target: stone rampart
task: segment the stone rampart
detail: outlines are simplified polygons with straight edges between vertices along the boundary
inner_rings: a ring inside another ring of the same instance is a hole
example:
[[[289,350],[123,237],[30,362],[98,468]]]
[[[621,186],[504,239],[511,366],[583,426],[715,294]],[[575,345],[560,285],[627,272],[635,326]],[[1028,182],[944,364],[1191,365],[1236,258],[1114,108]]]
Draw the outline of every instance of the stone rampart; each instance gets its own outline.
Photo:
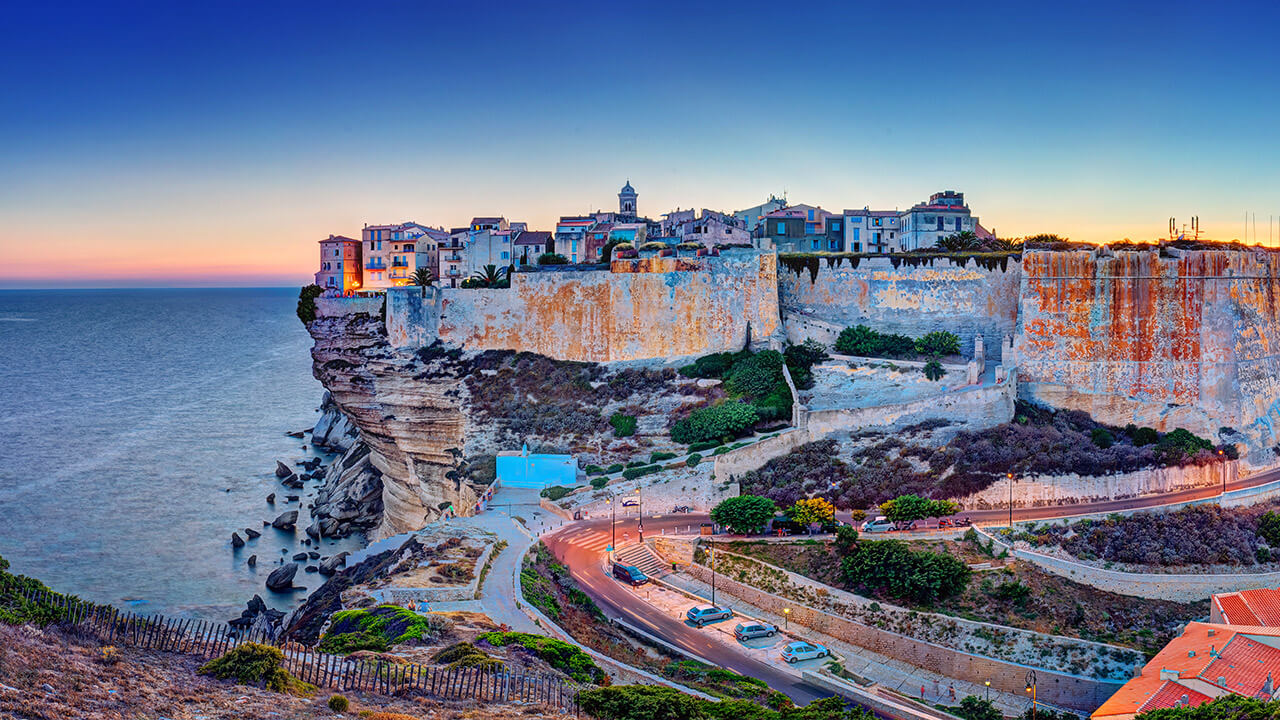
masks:
[[[1004,338],[1015,333],[1022,270],[1017,256],[977,259],[951,258],[783,256],[778,272],[779,300],[788,338],[795,343],[810,337],[830,345],[842,328],[862,323],[878,330],[917,337],[936,330],[946,330],[960,335],[962,348],[972,348],[974,335],[982,334],[988,355],[998,359]]]
[[[384,296],[379,295],[375,296],[325,297],[316,297],[317,317],[337,317],[348,316],[362,313],[374,316],[381,314]]]
[[[691,356],[742,348],[749,340],[764,340],[779,330],[776,254],[734,250],[719,257],[687,258],[652,258],[616,262],[611,270],[573,273],[535,272],[512,274],[510,289],[396,288],[388,291],[387,330],[391,346],[410,349],[441,341],[476,351],[496,349],[534,352],[562,360],[608,362]]]
[[[1014,484],[1012,496],[1014,508],[1060,506],[1172,493],[1186,490],[1221,487],[1237,479],[1238,464],[1235,460],[1204,465],[1142,469],[1132,472],[1103,476],[1064,475],[1019,477]],[[1008,508],[1010,495],[1008,481],[1000,480],[986,490],[957,499],[965,510]]]
[[[1022,397],[1048,406],[1084,410],[1100,421],[1121,426],[1131,423],[1166,430],[1182,427],[1218,442],[1247,441],[1246,464],[1254,468],[1275,465],[1280,408],[1280,253],[1236,250],[1188,251],[1167,248],[1144,251],[1030,251],[1024,254],[1019,319],[1015,345]],[[1218,433],[1224,427],[1240,433]]]

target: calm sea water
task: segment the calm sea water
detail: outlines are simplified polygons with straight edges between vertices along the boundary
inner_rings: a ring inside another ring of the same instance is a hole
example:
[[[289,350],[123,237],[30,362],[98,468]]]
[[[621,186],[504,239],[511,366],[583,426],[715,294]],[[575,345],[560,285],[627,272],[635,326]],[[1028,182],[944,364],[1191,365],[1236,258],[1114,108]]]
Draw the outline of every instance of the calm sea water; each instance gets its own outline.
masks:
[[[284,503],[286,492],[273,475],[275,460],[293,461],[313,455],[284,433],[311,427],[323,389],[310,375],[310,339],[295,315],[296,289],[163,290],[0,291],[0,553],[21,573],[40,578],[53,588],[144,612],[161,612],[220,619],[234,617],[255,592],[280,610],[300,602],[305,593],[278,595],[265,590],[264,579],[283,557],[302,550],[310,482],[301,503]],[[261,526],[287,508],[301,510],[296,536]],[[247,527],[261,530],[264,536],[233,552],[230,532]],[[324,543],[322,554],[360,546],[357,540]],[[295,584],[317,586],[324,578],[299,570]],[[274,509],[264,501],[271,491],[279,496]],[[246,567],[248,556],[257,553],[257,569]]]

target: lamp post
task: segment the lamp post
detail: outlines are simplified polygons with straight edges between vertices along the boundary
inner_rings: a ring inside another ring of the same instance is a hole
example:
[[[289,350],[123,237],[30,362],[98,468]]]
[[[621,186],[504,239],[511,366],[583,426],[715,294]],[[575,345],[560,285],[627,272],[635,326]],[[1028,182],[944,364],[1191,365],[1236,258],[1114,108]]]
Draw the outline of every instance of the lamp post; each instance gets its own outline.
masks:
[[[1009,527],[1011,534],[1013,530],[1013,475],[1010,471],[1006,473],[1009,493],[1008,510],[1009,508]]]
[[[985,699],[989,701],[989,690],[991,683],[990,679],[984,682],[985,688]]]
[[[784,629],[789,629],[789,615],[791,611],[790,608],[784,608],[783,612],[784,614]]]
[[[608,549],[611,553],[616,546],[616,504],[614,495],[611,494],[609,498],[605,501],[609,504],[611,511],[611,542]]]
[[[715,563],[714,546],[709,544],[709,549],[711,564],[711,603],[714,607],[716,603],[716,596],[715,577],[716,579]]]
[[[1037,695],[1037,684],[1035,670],[1029,670],[1026,677],[1027,689],[1026,687],[1027,692],[1031,694],[1033,703],[1032,710],[1032,720],[1035,720],[1036,715]]]
[[[1227,476],[1224,458],[1224,451],[1220,448],[1218,451],[1220,466],[1220,472],[1222,476],[1222,494],[1224,498],[1227,491]]]
[[[637,486],[638,507],[638,520],[637,529],[639,542],[643,545],[643,502],[642,487]]]

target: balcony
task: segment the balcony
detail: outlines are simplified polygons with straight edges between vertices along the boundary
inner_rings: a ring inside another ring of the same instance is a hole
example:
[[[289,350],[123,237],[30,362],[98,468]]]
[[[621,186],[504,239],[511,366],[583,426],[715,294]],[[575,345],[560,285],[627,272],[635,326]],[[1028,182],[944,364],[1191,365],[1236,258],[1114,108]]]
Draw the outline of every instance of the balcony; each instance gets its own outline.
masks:
[[[457,254],[441,257],[441,261],[446,262],[461,262],[462,260],[461,256]]]
[[[408,268],[408,263],[403,260],[395,260],[391,265],[392,268]]]
[[[365,265],[365,269],[370,270],[386,270],[387,266],[383,262],[377,261],[371,261]]]

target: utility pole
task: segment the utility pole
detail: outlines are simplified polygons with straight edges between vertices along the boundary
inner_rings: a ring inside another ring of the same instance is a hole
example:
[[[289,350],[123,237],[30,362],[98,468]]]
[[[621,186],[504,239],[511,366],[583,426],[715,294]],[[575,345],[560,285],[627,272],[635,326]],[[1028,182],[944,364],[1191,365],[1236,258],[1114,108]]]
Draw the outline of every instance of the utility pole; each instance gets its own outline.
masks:
[[[1009,515],[1009,527],[1011,534],[1013,530],[1013,474],[1009,472],[1006,474],[1008,483],[1009,497],[1008,505]]]

